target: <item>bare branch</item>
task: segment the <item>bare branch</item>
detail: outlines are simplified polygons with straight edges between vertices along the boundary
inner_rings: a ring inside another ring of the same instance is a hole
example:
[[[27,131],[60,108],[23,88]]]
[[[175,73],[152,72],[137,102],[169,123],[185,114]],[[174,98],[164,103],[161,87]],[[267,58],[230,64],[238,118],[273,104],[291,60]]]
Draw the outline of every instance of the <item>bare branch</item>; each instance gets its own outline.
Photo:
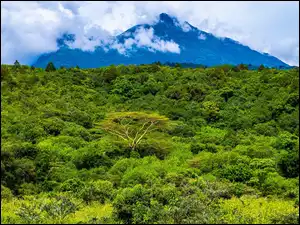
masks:
[[[147,132],[149,129],[154,123],[152,121],[151,124],[148,126],[144,132],[139,138],[136,142],[136,146],[137,145]]]
[[[135,142],[135,141],[138,136],[139,132],[141,132],[144,128],[147,123],[149,123],[149,121],[148,121],[144,123],[139,131],[137,132],[133,141]]]
[[[106,128],[107,131],[112,134],[116,135],[120,137],[124,140],[128,141],[128,139],[127,139],[123,136],[124,135],[114,130],[109,130],[111,129]]]
[[[129,140],[134,140],[130,137],[129,132],[129,128],[127,128],[125,132],[126,135]]]

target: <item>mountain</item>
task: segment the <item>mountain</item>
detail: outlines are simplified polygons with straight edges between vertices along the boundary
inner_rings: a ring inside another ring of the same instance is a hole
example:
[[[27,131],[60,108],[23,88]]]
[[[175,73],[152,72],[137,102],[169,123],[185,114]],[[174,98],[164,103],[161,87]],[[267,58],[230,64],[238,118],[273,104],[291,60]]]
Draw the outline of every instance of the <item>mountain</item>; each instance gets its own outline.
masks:
[[[236,65],[241,63],[255,65],[257,66],[263,64],[269,67],[285,67],[289,65],[276,58],[265,53],[260,53],[229,38],[219,38],[209,33],[202,31],[191,25],[187,22],[181,23],[174,17],[169,16],[168,14],[163,13],[159,15],[159,21],[154,25],[144,24],[137,25],[104,43],[99,41],[94,51],[84,51],[78,48],[71,48],[70,46],[76,39],[75,34],[64,34],[61,38],[57,39],[57,44],[59,48],[57,51],[41,55],[33,65],[37,67],[45,68],[48,62],[53,62],[56,67],[64,66],[67,67],[72,67],[77,65],[82,68],[92,68],[116,64],[147,64],[159,61],[163,63],[170,62],[200,64],[210,66],[225,64],[229,64]],[[93,41],[93,36],[88,39]]]

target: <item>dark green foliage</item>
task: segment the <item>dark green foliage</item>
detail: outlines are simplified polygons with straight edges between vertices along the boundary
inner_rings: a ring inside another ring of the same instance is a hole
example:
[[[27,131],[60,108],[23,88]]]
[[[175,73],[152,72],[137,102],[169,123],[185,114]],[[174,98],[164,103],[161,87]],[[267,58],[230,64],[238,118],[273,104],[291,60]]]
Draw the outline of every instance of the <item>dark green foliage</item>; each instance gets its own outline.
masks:
[[[258,68],[258,71],[261,71],[265,69],[264,65],[260,65]]]
[[[60,187],[60,191],[71,191],[75,193],[77,193],[81,191],[85,186],[85,183],[80,180],[81,179],[76,178],[74,179],[69,179],[62,183],[62,185]]]
[[[291,215],[287,215],[281,218],[274,218],[272,222],[274,224],[299,224],[299,214],[298,216],[294,214],[289,214]]]
[[[1,199],[7,199],[9,200],[13,198],[13,195],[10,189],[2,185],[1,186]]]
[[[152,64],[160,66],[162,65],[161,62],[157,61],[159,62],[155,62]]]
[[[181,65],[178,63],[176,63],[175,66],[177,68],[181,68]]]
[[[21,67],[20,63],[19,63],[17,59],[14,64],[14,68],[16,69],[20,69]]]
[[[244,164],[238,164],[236,165],[232,165],[226,166],[226,167],[221,169],[220,172],[221,177],[225,178],[231,181],[241,182],[245,182],[249,180],[252,176],[251,170],[248,165]]]
[[[286,151],[285,151],[280,154],[279,162],[278,160],[278,166],[283,175],[284,176],[288,178],[292,178],[300,176],[299,175],[299,151],[297,151],[290,153]]]
[[[51,62],[49,62],[46,67],[45,70],[47,72],[52,72],[56,70],[56,69],[53,63]]]
[[[248,70],[248,65],[242,64],[240,64],[237,66],[239,70]]]
[[[117,68],[113,65],[111,65],[111,66],[105,69],[103,73],[103,78],[105,82],[110,83],[117,78],[118,74],[118,72]]]
[[[114,194],[113,184],[111,182],[107,181],[97,180],[97,181],[86,184],[84,188],[80,191],[79,195],[83,200],[87,202],[94,201],[98,201],[102,203],[103,204],[106,200],[110,200],[113,198]]]

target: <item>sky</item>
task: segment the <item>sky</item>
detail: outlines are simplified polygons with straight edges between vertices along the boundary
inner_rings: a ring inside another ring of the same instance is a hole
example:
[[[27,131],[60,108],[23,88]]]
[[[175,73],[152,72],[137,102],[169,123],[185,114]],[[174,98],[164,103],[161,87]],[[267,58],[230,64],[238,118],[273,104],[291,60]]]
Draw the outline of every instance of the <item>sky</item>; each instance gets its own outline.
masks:
[[[299,66],[299,1],[269,1],[265,2],[253,1],[218,1],[201,2],[185,1],[162,1],[158,2],[154,1],[144,2],[132,1],[124,2],[112,1],[108,2],[102,1],[47,1],[17,2],[1,1],[1,64],[12,64],[16,59],[22,64],[32,64],[39,55],[57,50],[56,39],[66,32],[76,34],[75,47],[85,50],[93,50],[99,41],[109,43],[110,37],[120,34],[135,25],[147,23],[151,24],[156,22],[160,13],[166,13],[177,18],[182,23],[186,21],[199,29],[213,34],[219,37],[229,37],[260,52],[268,53],[291,65]],[[142,45],[147,44],[162,51],[177,50],[176,43],[167,43],[157,39],[151,32],[147,35],[148,42],[142,41],[144,33],[138,33],[137,38],[133,40]],[[96,38],[93,40],[89,40],[90,35]],[[115,43],[112,47],[119,48]]]

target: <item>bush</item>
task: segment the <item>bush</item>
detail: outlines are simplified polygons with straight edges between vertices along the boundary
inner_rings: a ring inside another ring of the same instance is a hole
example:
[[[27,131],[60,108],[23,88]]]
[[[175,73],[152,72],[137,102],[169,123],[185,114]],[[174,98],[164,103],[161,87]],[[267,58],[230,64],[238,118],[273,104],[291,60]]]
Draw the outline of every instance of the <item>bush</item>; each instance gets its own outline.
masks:
[[[2,199],[11,200],[13,197],[13,195],[10,189],[2,185],[1,186],[1,197]]]
[[[112,200],[114,193],[113,185],[111,182],[107,181],[97,180],[99,181],[94,181],[89,183],[83,188],[79,194],[79,197],[83,199],[83,200],[87,202],[94,201],[98,201],[102,204],[105,203],[106,200]]]
[[[63,192],[66,191],[72,191],[73,193],[77,193],[82,190],[85,186],[85,183],[81,181],[81,180],[77,178],[72,178],[74,179],[69,179],[63,182],[60,186],[59,190]]]
[[[215,144],[209,143],[205,144],[193,142],[191,145],[191,151],[193,154],[197,154],[202,151],[211,152],[211,153],[215,153],[219,151],[222,151],[223,149],[223,147],[221,146],[219,146]]]
[[[276,222],[284,222],[291,221],[295,222],[297,219],[298,210],[292,206],[291,202],[283,200],[277,199],[256,198],[255,196],[244,196],[241,198],[233,198],[229,200],[221,200],[221,208],[222,222],[232,224],[272,224]],[[239,213],[233,213],[237,211]]]
[[[261,189],[264,195],[281,195],[296,188],[297,184],[293,180],[289,180],[285,179],[275,172],[271,173],[268,173],[262,185]]]
[[[227,166],[219,171],[221,177],[225,178],[231,181],[241,182],[245,182],[249,180],[252,176],[252,172],[249,166],[245,164],[239,164],[235,165],[231,165]]]
[[[20,196],[29,195],[37,195],[39,192],[40,191],[38,186],[36,184],[30,183],[23,183],[18,190],[18,194],[22,195]]]
[[[195,134],[194,129],[190,126],[186,124],[182,123],[183,124],[178,124],[175,128],[169,131],[168,133],[173,136],[188,137],[193,137]]]
[[[138,146],[137,146],[136,150],[139,154],[141,157],[152,156],[154,155],[160,159],[164,159],[169,153],[171,149],[170,143],[166,142],[168,141],[160,140],[154,140],[148,139],[147,141],[141,142],[142,143]]]
[[[284,177],[290,178],[294,178],[299,176],[299,152],[294,152],[290,153],[286,151],[282,151],[279,157],[278,163],[277,164],[280,170]]]

